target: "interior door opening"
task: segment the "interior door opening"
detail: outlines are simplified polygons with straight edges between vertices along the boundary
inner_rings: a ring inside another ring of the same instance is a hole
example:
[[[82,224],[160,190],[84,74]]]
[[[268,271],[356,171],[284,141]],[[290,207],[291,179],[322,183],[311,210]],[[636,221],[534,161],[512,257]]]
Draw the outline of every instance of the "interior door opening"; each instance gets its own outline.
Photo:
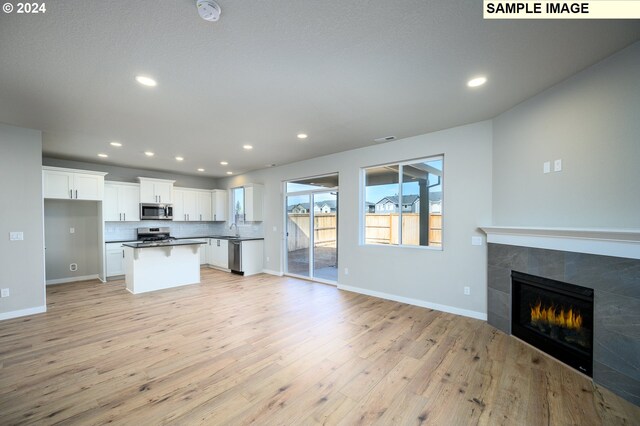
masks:
[[[285,274],[333,284],[337,284],[338,272],[338,174],[329,175],[286,182],[285,213],[286,217]]]

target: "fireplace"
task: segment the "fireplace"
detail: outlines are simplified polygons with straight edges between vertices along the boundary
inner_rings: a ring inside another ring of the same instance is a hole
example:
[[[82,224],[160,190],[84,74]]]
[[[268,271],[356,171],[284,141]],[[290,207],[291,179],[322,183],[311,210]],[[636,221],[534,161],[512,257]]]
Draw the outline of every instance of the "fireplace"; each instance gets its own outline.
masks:
[[[592,377],[593,373],[593,290],[588,288],[514,271],[511,272],[512,285],[512,334],[576,369]]]

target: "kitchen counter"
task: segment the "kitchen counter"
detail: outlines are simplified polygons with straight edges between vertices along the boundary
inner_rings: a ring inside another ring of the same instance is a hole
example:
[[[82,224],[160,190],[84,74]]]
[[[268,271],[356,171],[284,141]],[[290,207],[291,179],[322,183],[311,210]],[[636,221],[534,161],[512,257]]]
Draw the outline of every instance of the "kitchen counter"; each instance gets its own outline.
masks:
[[[127,290],[134,294],[142,293],[192,284],[200,284],[200,253],[202,242],[189,240],[161,243],[123,243],[124,249],[125,282]]]
[[[222,236],[216,235],[214,236],[206,235],[204,236],[177,237],[174,237],[178,240],[193,239],[204,239],[209,238],[213,239],[236,240],[244,241],[259,240],[264,240],[264,237],[246,237],[226,236]],[[137,239],[129,239],[125,240],[113,240],[105,241],[106,244],[115,243],[130,243],[137,242]]]
[[[130,243],[124,243],[123,246],[132,248],[137,249],[145,248],[162,247],[169,247],[190,245],[194,245],[205,244],[204,242],[189,240],[182,240],[178,239],[173,241],[165,242],[152,242]]]

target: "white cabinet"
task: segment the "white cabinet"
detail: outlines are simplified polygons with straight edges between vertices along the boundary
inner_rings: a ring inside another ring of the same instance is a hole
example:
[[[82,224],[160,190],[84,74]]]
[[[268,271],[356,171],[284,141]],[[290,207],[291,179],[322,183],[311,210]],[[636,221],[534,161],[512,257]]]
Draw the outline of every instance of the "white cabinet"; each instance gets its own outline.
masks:
[[[62,199],[85,200],[92,200],[99,201],[103,199],[104,187],[104,176],[108,173],[51,167],[45,166],[43,169],[43,197],[47,199]]]
[[[194,216],[200,221],[212,221],[212,196],[211,191],[197,191],[197,216]]]
[[[173,185],[175,181],[171,180],[156,179],[152,178],[139,177],[140,185],[140,203],[172,203],[172,199]]]
[[[244,187],[245,197],[245,221],[250,222],[254,222],[263,221],[263,195],[264,189],[263,185],[255,184],[251,184]]]
[[[245,276],[257,274],[263,272],[263,240],[251,240],[247,241],[242,241],[241,256],[241,269]]]
[[[125,274],[124,267],[124,248],[121,243],[107,243],[105,251],[106,263],[106,276],[109,277],[117,276]]]
[[[136,184],[105,182],[104,190],[103,216],[105,221],[140,221],[140,211],[139,207],[140,199],[140,185]]]
[[[212,237],[209,241],[207,259],[207,263],[212,266],[224,269],[228,269],[228,240],[224,239],[213,239]]]
[[[202,242],[206,244],[203,244],[199,245],[200,261],[200,265],[206,265],[208,262],[207,256],[208,254],[208,243],[209,239],[194,239],[192,240]]]
[[[173,191],[173,221],[211,221],[211,192],[206,190],[201,190],[185,188],[175,188]]]
[[[227,206],[228,194],[226,190],[212,190],[211,193],[212,201],[211,205],[212,213],[212,221],[227,221]]]

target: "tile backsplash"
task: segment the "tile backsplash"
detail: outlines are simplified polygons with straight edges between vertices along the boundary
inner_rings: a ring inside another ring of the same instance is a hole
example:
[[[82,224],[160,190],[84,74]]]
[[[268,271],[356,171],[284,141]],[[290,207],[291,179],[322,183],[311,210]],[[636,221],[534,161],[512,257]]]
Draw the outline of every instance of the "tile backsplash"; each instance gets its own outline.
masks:
[[[180,238],[197,237],[220,235],[235,235],[235,228],[230,231],[228,222],[184,222],[162,221],[152,221],[147,220],[138,222],[105,222],[105,242],[114,241],[136,240],[136,228],[145,227],[169,227],[172,236]],[[263,237],[263,226],[262,222],[244,224],[239,226],[239,232],[242,237]]]

